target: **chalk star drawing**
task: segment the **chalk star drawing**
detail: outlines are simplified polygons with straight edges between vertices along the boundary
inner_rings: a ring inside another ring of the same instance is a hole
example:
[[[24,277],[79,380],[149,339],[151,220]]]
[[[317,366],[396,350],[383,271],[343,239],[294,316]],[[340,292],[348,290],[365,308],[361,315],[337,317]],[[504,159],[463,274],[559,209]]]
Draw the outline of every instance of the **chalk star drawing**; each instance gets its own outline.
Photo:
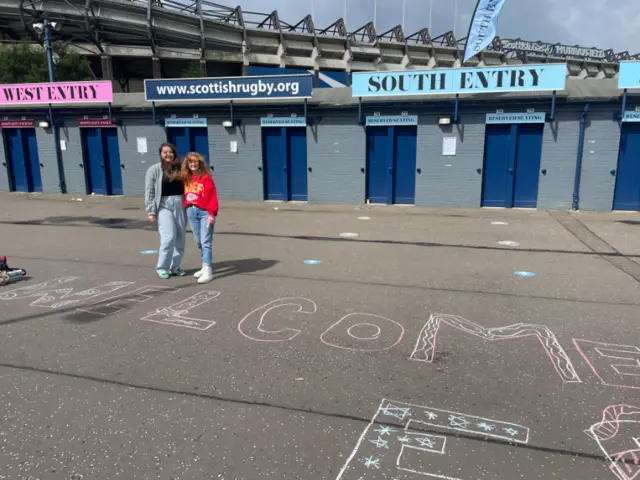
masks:
[[[389,449],[388,442],[387,440],[384,440],[380,437],[379,436],[377,440],[369,440],[369,442],[374,444],[378,448],[384,448]]]
[[[438,418],[438,415],[432,412],[426,411],[424,413],[430,420],[434,420],[434,419]]]
[[[454,415],[450,415],[448,418],[449,421],[451,426],[465,429],[465,428],[469,426],[469,422],[463,417]]]
[[[518,435],[519,431],[512,428],[503,428],[503,431],[508,434],[512,436]]]
[[[435,444],[431,438],[427,437],[421,437],[423,438],[419,438],[416,440],[420,445],[422,447],[432,448],[436,445]]]
[[[398,437],[398,441],[402,443],[408,443],[412,440],[409,437],[405,436],[401,437]]]
[[[405,408],[397,407],[389,403],[388,406],[381,408],[381,412],[386,416],[390,416],[398,418],[399,420],[403,420],[407,416],[411,416],[410,412],[410,408]]]
[[[484,430],[489,432],[494,430],[495,428],[495,426],[483,422],[476,425],[478,426],[478,427],[483,429]]]
[[[633,440],[637,445],[640,449],[640,437],[634,437]]]
[[[389,435],[393,432],[395,432],[395,429],[389,427],[383,426],[379,429],[375,430],[377,432],[381,435]]]
[[[380,469],[379,459],[377,458],[369,457],[364,460],[365,466],[365,467],[370,468]]]

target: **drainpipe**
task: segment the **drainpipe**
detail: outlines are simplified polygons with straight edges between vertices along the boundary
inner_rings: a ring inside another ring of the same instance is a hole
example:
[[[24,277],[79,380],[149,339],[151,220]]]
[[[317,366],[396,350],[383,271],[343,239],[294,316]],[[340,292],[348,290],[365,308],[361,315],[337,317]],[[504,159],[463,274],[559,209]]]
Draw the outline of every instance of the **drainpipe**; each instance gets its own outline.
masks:
[[[582,112],[580,121],[579,138],[576,167],[574,183],[573,199],[572,204],[572,210],[577,211],[579,207],[579,194],[583,156],[586,125],[586,120],[589,110],[589,104],[585,104],[583,112]]]

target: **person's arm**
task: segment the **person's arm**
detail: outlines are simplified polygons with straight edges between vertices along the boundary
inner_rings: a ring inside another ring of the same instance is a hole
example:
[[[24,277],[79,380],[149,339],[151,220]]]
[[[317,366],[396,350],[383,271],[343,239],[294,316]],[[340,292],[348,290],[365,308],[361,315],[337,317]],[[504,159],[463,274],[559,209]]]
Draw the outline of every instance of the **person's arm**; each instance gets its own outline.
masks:
[[[212,177],[209,176],[207,181],[210,192],[211,190],[209,202],[207,208],[209,215],[209,225],[213,224],[213,220],[218,216],[219,206],[216,187]]]
[[[154,167],[150,167],[147,171],[145,178],[145,209],[148,215],[149,220],[154,221],[157,215],[157,208],[155,199],[156,181],[156,176],[154,172]]]

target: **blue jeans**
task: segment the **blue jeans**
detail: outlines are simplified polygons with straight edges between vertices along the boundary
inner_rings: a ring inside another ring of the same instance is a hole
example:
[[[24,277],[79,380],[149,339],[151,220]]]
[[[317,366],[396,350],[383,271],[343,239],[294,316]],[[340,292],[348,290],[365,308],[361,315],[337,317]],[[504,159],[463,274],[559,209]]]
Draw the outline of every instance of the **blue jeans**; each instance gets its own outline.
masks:
[[[186,226],[186,219],[185,210],[183,204],[183,196],[177,196],[162,197],[157,215],[157,224],[160,237],[160,244],[158,260],[156,270],[160,273],[168,273],[175,270],[180,267],[184,253],[185,248]]]
[[[187,208],[187,214],[202,260],[203,265],[212,265],[212,243],[214,227],[214,224],[207,226],[208,216],[208,211],[195,206]]]

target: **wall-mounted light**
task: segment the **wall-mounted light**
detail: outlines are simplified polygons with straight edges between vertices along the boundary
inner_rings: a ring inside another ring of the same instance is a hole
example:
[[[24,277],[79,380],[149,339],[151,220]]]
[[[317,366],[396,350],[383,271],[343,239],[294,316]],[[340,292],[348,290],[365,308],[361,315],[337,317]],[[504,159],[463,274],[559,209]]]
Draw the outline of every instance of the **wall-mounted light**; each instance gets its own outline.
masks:
[[[38,127],[45,129],[49,128],[50,125],[48,121],[40,121],[38,125],[40,126]]]
[[[449,117],[439,117],[438,122],[439,125],[447,125],[451,124],[451,118]]]
[[[233,122],[230,120],[226,120],[222,122],[222,126],[226,128],[230,128],[233,127]]]

